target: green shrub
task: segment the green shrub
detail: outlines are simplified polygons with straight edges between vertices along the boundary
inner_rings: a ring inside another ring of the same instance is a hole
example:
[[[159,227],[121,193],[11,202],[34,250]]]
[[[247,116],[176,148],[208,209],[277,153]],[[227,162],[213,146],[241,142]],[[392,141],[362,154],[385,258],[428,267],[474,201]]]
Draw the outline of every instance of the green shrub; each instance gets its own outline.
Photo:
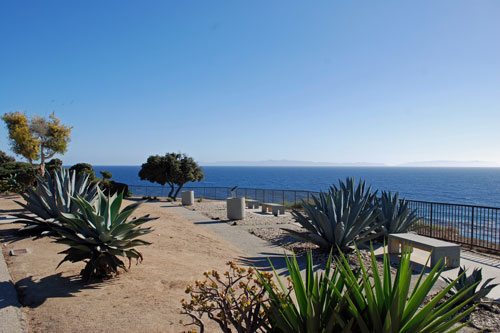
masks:
[[[19,162],[11,162],[13,161],[0,164],[0,179],[2,187],[0,191],[5,192],[21,192],[27,187],[33,186],[34,182],[35,184],[36,177],[39,173],[39,169],[32,167],[29,163]]]
[[[77,178],[79,178],[85,175],[88,175],[90,183],[95,181],[95,172],[92,165],[87,163],[77,163],[70,168],[70,171],[75,171],[76,173]]]
[[[45,169],[46,173],[51,174],[55,171],[61,169],[63,165],[63,161],[57,158],[54,158],[49,161],[50,162],[45,163]]]
[[[101,170],[103,171],[100,171],[101,176],[102,174],[103,179],[111,179],[112,177],[112,173],[108,171],[105,170]]]
[[[8,162],[15,162],[15,158],[6,154],[6,153],[0,150],[0,165],[1,165]]]
[[[186,288],[186,294],[190,294],[190,301],[182,300],[182,314],[188,315],[193,321],[186,325],[197,325],[202,333],[204,329],[203,317],[205,313],[209,319],[217,322],[222,332],[232,332],[232,327],[238,332],[257,332],[268,328],[267,315],[265,311],[268,300],[263,282],[270,288],[275,288],[272,278],[272,274],[266,273],[259,273],[259,280],[255,275],[256,271],[252,268],[247,269],[236,266],[234,262],[228,262],[229,269],[222,276],[215,270],[204,273],[205,280],[196,282]]]
[[[203,197],[201,196],[199,196],[197,200],[198,204],[199,203],[203,202]]]
[[[345,183],[339,180],[339,187],[332,186],[327,194],[321,192],[318,197],[313,196],[314,205],[303,201],[302,206],[307,217],[297,210],[292,211],[293,216],[307,231],[306,233],[298,232],[293,230],[282,228],[292,236],[301,239],[312,242],[326,249],[335,249],[339,248],[344,251],[355,242],[361,243],[377,237],[383,233],[381,232],[373,235],[369,235],[378,228],[377,218],[378,214],[376,204],[376,198],[375,193],[371,193],[371,187],[366,188],[363,180],[356,186],[353,178],[348,178]]]
[[[81,274],[84,282],[89,282],[95,279],[102,279],[109,278],[119,273],[117,268],[127,269],[118,256],[128,258],[130,267],[131,259],[135,258],[137,262],[141,262],[143,258],[141,253],[136,250],[136,246],[148,245],[151,243],[137,238],[150,232],[152,228],[142,228],[138,226],[158,218],[151,218],[147,215],[139,218],[127,219],[142,202],[133,203],[120,211],[123,197],[121,193],[107,198],[98,188],[98,198],[95,205],[80,197],[72,198],[73,203],[79,208],[75,213],[62,213],[63,224],[52,228],[60,235],[56,242],[70,246],[61,253],[66,255],[57,267],[66,261],[73,262],[85,261],[86,265]]]
[[[123,193],[125,198],[131,196],[131,193],[129,189],[127,184],[123,183],[116,182],[112,180],[106,179],[104,179],[98,184],[105,194],[110,196],[115,194],[118,193]]]

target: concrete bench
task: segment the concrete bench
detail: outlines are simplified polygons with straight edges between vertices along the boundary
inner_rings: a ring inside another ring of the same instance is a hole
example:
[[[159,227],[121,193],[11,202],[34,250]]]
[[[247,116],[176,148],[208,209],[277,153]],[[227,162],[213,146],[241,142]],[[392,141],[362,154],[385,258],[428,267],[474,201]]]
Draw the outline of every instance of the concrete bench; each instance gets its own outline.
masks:
[[[262,203],[262,211],[263,213],[267,213],[268,211],[272,211],[272,214],[276,216],[278,216],[280,213],[283,214],[285,213],[285,209],[284,205],[277,204],[271,203]]]
[[[245,201],[247,208],[251,209],[252,208],[258,208],[260,204],[260,201],[257,200],[245,199]]]
[[[449,267],[454,268],[460,266],[460,246],[456,244],[411,233],[400,233],[398,234],[389,234],[388,239],[389,247],[388,251],[393,254],[400,253],[400,246],[405,245],[427,251],[432,251],[430,264],[432,269],[436,265],[441,258],[444,258],[442,263]]]

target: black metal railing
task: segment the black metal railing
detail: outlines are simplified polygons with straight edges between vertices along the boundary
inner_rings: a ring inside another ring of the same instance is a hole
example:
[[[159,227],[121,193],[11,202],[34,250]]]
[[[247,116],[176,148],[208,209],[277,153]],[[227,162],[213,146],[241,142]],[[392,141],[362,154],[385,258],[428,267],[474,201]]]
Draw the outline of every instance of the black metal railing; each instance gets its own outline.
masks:
[[[413,229],[420,234],[435,238],[451,241],[462,244],[496,251],[500,251],[500,208],[469,205],[407,200],[411,209],[416,211],[421,220]],[[236,195],[263,202],[278,203],[297,206],[302,200],[310,200],[313,195],[318,195],[319,192],[300,190],[283,190],[271,189],[237,188]],[[183,187],[182,190],[193,191],[196,198],[202,197],[209,199],[225,199],[231,196],[229,187]],[[134,185],[128,187],[134,196],[153,196],[164,197],[168,195],[169,187]]]
[[[446,203],[407,200],[411,209],[415,209],[421,220],[413,229],[420,234],[435,238],[452,241],[458,243],[471,246],[500,251],[500,208]]]

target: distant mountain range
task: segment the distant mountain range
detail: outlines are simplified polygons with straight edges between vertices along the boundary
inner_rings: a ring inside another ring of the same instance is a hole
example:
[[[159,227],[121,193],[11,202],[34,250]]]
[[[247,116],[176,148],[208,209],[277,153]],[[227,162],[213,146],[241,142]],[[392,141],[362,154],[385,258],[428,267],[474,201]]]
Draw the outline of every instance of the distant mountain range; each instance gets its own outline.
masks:
[[[450,161],[443,160],[439,161],[429,161],[413,162],[401,164],[398,166],[407,167],[500,167],[500,163],[485,161]]]
[[[391,165],[380,163],[359,162],[355,163],[339,163],[321,162],[305,161],[283,160],[267,160],[265,161],[242,161],[208,162],[200,162],[199,164],[203,166],[258,166],[301,167],[362,167],[386,167],[390,166],[401,167],[500,167],[500,164],[495,162],[481,161],[430,161],[412,162],[395,165]]]
[[[238,161],[216,162],[201,162],[200,165],[205,166],[294,166],[296,167],[301,166],[305,166],[309,167],[314,166],[346,166],[353,167],[358,166],[362,167],[373,166],[386,166],[385,164],[377,163],[366,163],[362,162],[358,163],[338,163],[320,162],[304,161],[282,160],[267,160],[265,161]]]

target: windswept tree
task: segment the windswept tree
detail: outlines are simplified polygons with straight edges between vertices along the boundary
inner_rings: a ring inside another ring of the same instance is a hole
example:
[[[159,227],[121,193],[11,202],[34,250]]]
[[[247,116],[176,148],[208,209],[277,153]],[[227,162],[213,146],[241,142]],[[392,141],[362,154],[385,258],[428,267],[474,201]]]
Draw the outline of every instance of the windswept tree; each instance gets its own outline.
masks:
[[[205,176],[201,167],[190,157],[184,154],[174,153],[168,153],[163,156],[158,155],[150,156],[145,164],[143,164],[139,173],[140,180],[145,180],[162,185],[168,184],[170,187],[169,197],[175,199],[183,186],[188,182],[202,181]]]
[[[59,119],[55,117],[53,112],[48,119],[38,116],[34,116],[29,120],[25,113],[17,112],[11,112],[3,115],[2,118],[6,124],[9,132],[9,137],[12,151],[16,154],[20,155],[27,159],[32,167],[34,161],[40,160],[40,174],[44,177],[46,161],[51,158],[57,153],[62,154],[66,153],[68,143],[70,139],[70,133],[72,128],[61,124]]]

